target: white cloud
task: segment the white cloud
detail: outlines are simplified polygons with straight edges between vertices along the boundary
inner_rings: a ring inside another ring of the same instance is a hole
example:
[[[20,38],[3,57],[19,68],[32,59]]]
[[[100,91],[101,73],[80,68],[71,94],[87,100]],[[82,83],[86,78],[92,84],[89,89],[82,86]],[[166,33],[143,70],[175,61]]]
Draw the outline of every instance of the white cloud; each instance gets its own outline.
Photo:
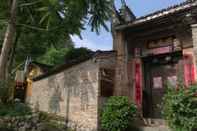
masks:
[[[83,39],[81,39],[77,36],[75,35],[70,37],[72,38],[72,39],[75,45],[75,47],[86,47],[94,51],[99,50],[110,50],[110,47],[103,46],[99,43],[96,43],[89,39],[83,37]]]

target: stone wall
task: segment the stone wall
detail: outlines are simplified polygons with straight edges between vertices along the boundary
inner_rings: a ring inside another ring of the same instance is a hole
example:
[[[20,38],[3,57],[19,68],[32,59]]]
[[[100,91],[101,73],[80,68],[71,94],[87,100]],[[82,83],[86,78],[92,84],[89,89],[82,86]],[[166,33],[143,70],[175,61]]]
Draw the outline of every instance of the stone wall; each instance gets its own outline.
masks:
[[[114,41],[115,49],[117,53],[116,61],[116,65],[115,72],[116,73],[115,78],[115,88],[114,95],[121,96],[129,96],[129,83],[128,79],[127,64],[127,54],[128,56],[127,49],[128,51],[127,46],[128,46],[125,38],[125,33],[120,31],[117,31],[116,34]]]
[[[3,126],[13,130],[14,131],[41,131],[41,123],[40,123],[38,115],[27,115],[29,116],[17,117],[4,117],[0,118],[0,124],[1,128]]]
[[[33,82],[32,92],[32,96],[29,102],[32,107],[39,110],[50,113],[54,113],[60,116],[65,117],[68,121],[68,125],[74,127],[78,130],[89,131],[97,130],[98,120],[98,110],[99,80],[99,70],[98,65],[94,60],[89,60],[65,70],[60,73],[42,79],[38,81]]]
[[[67,130],[71,131],[72,130],[71,129],[66,127],[65,122],[63,119],[57,118],[55,116],[51,117],[47,116],[51,119],[44,118],[41,114],[43,113],[39,112],[34,112],[34,113],[30,115],[18,116],[14,116],[10,117],[6,116],[0,118],[0,131],[67,131]],[[73,130],[72,131],[76,131],[74,130]],[[45,115],[47,115],[46,113]]]

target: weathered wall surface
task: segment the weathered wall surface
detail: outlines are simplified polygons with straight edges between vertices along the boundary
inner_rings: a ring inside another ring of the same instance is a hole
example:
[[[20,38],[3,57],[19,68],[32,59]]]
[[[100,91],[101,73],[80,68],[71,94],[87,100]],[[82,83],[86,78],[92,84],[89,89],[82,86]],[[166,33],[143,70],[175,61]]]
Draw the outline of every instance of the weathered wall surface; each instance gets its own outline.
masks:
[[[128,79],[127,64],[128,60],[127,59],[128,52],[127,54],[127,44],[125,40],[125,33],[120,31],[117,31],[116,34],[116,39],[114,39],[114,43],[116,47],[117,54],[116,61],[116,65],[115,74],[116,72],[115,79],[115,88],[114,95],[120,96],[124,95],[122,96],[129,96],[129,83]]]
[[[45,114],[48,117],[50,117],[50,120],[47,119],[43,117],[44,114],[39,112],[36,112],[28,115],[18,116],[8,116],[0,117],[0,131],[67,131],[65,123],[66,122],[62,119],[57,117],[58,116],[52,116],[54,115],[49,116],[49,114]]]
[[[98,116],[98,104],[99,86],[98,82],[99,76],[99,72],[98,65],[92,59],[83,63],[77,65],[65,70],[58,74],[50,76],[39,81],[34,81],[32,91],[32,96],[30,100],[30,104],[35,108],[39,109],[39,110],[51,113],[55,113],[58,115],[65,117],[70,122],[67,124],[80,130],[89,131],[97,130]]]

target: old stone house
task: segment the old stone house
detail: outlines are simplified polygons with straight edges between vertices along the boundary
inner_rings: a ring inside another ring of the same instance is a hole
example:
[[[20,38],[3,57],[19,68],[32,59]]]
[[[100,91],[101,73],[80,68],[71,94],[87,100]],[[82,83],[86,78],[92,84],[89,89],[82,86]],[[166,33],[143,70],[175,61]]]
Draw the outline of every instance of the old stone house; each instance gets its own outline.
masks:
[[[98,52],[90,58],[80,61],[68,63],[58,67],[47,73],[41,75],[33,79],[32,88],[32,92],[27,102],[33,107],[39,110],[57,114],[66,118],[68,125],[84,131],[99,129],[99,112],[106,98],[113,95],[124,96],[128,96],[130,100],[136,103],[140,112],[141,112],[143,121],[146,126],[159,125],[163,124],[161,113],[162,108],[161,104],[167,85],[171,85],[171,88],[178,88],[178,84],[181,83],[187,86],[196,82],[197,77],[196,76],[197,37],[197,0],[187,0],[187,1],[139,18],[137,18],[127,6],[123,0],[122,10],[118,11],[114,8],[112,23],[113,45],[113,51],[105,52]]]
[[[31,92],[26,102],[30,104],[34,109],[50,113],[53,113],[59,116],[65,117],[68,126],[74,128],[78,131],[94,131],[98,130],[99,126],[99,114],[104,101],[107,97],[112,96],[114,84],[116,52],[112,51],[97,51],[94,55],[89,58],[72,61],[57,67],[48,72],[35,77],[33,77],[32,81]]]
[[[155,12],[139,18],[136,18],[130,9],[126,5],[124,2],[120,12],[115,10],[113,17],[113,36],[114,40],[113,49],[117,52],[117,56],[115,84],[114,95],[124,95],[129,96],[131,100],[135,102],[142,113],[144,118],[148,118],[152,120],[150,124],[154,123],[154,120],[162,119],[161,114],[162,107],[161,105],[164,94],[168,84],[172,86],[172,88],[177,88],[179,81],[188,86],[196,81],[197,47],[197,0],[187,0],[186,2]]]

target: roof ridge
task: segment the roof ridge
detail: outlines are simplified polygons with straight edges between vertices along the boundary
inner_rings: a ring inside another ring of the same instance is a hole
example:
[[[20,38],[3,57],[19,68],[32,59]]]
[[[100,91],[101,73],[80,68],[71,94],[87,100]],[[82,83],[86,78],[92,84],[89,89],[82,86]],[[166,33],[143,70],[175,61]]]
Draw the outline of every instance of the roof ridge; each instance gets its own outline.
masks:
[[[194,8],[195,7],[197,7],[197,0],[188,0],[186,1],[185,1],[175,5],[167,7],[168,8],[162,9],[157,11],[144,16],[138,17],[135,21],[131,21],[127,23],[121,24],[117,26],[116,25],[116,30],[123,29],[130,26],[133,26],[147,22],[155,19],[167,16],[171,14],[173,14],[183,11]]]
[[[197,0],[187,0],[178,4],[173,5],[168,7],[154,12],[143,16],[137,18],[136,20],[142,19],[145,18],[156,15],[163,12],[173,9],[183,6],[190,4],[191,4],[197,1]]]

